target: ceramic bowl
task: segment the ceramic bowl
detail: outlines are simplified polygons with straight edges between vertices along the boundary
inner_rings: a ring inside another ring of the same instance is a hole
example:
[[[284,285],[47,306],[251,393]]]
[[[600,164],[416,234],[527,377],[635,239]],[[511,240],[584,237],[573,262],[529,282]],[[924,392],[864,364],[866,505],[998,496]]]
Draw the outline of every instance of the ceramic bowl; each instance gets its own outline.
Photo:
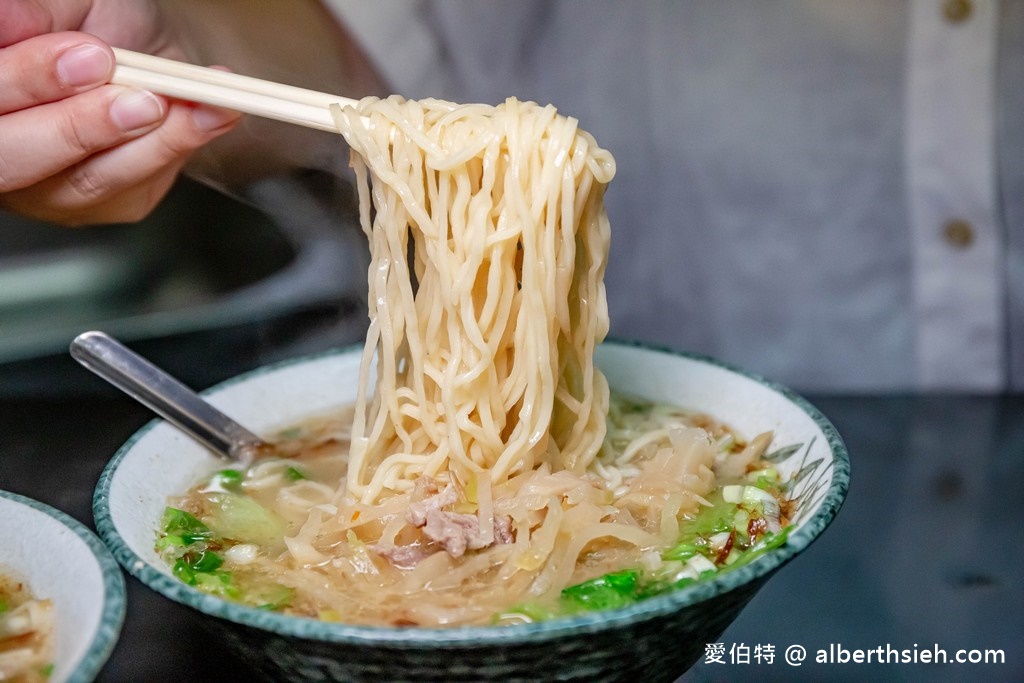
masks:
[[[182,493],[219,466],[219,460],[171,426],[158,420],[141,429],[116,453],[102,475],[93,501],[98,530],[124,568],[152,589],[199,612],[241,653],[275,680],[457,681],[470,680],[673,680],[704,654],[705,644],[716,639],[767,579],[820,535],[836,515],[849,487],[849,462],[845,448],[833,425],[808,402],[777,384],[704,357],[619,342],[605,342],[596,356],[613,389],[714,414],[747,437],[774,429],[777,444],[796,446],[777,468],[796,478],[797,526],[784,545],[744,567],[683,590],[621,609],[526,625],[443,629],[362,627],[297,618],[240,606],[197,591],[175,579],[153,549],[157,525],[169,497]],[[351,349],[279,364],[244,375],[207,392],[210,401],[253,430],[266,433],[355,400],[360,349]]]
[[[88,683],[94,679],[109,656],[117,640],[125,615],[125,584],[120,568],[107,549],[89,529],[66,514],[49,506],[16,494],[0,490],[0,574],[26,584],[31,596],[52,601],[55,623],[52,673],[49,678],[50,683]]]

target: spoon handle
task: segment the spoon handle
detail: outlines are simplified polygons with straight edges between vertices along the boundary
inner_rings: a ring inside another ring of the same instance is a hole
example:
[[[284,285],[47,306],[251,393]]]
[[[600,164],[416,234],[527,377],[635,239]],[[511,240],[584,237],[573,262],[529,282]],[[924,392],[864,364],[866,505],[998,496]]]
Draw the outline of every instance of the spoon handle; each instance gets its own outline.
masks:
[[[80,334],[70,344],[70,353],[79,363],[137,400],[219,455],[231,460],[249,460],[255,451],[266,446],[261,439],[214,407],[185,385],[103,332],[91,331]]]

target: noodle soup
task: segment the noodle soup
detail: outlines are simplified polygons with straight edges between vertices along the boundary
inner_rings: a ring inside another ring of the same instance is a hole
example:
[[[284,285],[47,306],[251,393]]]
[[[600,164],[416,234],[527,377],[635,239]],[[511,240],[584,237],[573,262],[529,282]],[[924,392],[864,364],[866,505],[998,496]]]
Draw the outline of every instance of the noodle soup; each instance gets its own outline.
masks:
[[[562,618],[494,626],[491,614],[479,614],[480,625],[449,628],[370,626],[334,621],[343,615],[324,610],[323,619],[291,616],[299,602],[271,611],[266,597],[255,607],[219,577],[225,600],[187,585],[173,575],[174,564],[154,548],[167,505],[184,506],[183,495],[230,466],[170,424],[155,420],[130,438],[109,463],[99,481],[95,498],[96,527],[127,571],[157,593],[193,611],[233,651],[275,680],[434,681],[473,680],[675,680],[704,654],[704,644],[715,641],[772,576],[819,538],[839,510],[849,485],[849,459],[839,435],[819,411],[789,390],[712,360],[626,343],[606,341],[597,352],[598,365],[616,391],[695,409],[724,420],[750,444],[759,433],[772,432],[774,441],[753,468],[776,471],[786,485],[782,498],[792,502],[779,508],[788,515],[785,542],[744,564],[718,571],[715,576],[618,608],[583,612]],[[285,433],[284,438],[318,441],[314,415],[340,417],[344,406],[354,401],[361,351],[353,348],[275,364],[234,379],[206,394],[212,404],[269,439],[291,424],[311,431]],[[214,521],[193,507],[205,527],[182,523],[173,534],[192,543],[213,535]],[[224,562],[207,574],[226,573],[232,583],[241,583],[223,544],[215,551]],[[746,467],[742,485],[768,482],[775,474]],[[286,459],[310,480],[318,476],[297,458]],[[538,602],[509,600],[498,612]],[[268,575],[268,582],[284,585],[283,578]],[[334,491],[337,481],[326,481],[325,487]],[[433,561],[448,561],[441,550]],[[183,566],[198,559],[181,556]],[[196,585],[210,581],[196,576]]]
[[[593,464],[578,474],[543,464],[492,487],[482,475],[464,480],[450,472],[417,480],[413,489],[367,505],[334,489],[344,479],[350,457],[351,411],[303,423],[276,434],[276,453],[245,470],[221,469],[167,508],[156,547],[178,578],[199,589],[244,604],[300,616],[354,624],[433,627],[478,624],[515,624],[622,606],[686,586],[740,566],[786,541],[791,511],[789,487],[772,464],[795,449],[771,446],[772,434],[766,431],[747,442],[712,417],[612,394],[605,439]]]
[[[10,681],[14,683],[41,683],[47,680],[52,672],[53,628],[52,606],[51,601],[34,597],[23,582],[11,575],[5,574],[0,567],[0,681]]]

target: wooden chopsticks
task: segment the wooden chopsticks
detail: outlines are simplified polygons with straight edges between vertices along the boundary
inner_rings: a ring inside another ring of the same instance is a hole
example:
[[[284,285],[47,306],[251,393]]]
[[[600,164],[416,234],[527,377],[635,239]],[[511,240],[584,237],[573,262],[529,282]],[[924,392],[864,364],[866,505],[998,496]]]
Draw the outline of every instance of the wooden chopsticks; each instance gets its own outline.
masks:
[[[157,57],[113,47],[116,59],[115,72],[110,82],[142,88],[161,95],[232,109],[246,113],[331,132],[340,133],[330,110],[331,103],[343,106],[355,105],[356,101],[352,99]]]

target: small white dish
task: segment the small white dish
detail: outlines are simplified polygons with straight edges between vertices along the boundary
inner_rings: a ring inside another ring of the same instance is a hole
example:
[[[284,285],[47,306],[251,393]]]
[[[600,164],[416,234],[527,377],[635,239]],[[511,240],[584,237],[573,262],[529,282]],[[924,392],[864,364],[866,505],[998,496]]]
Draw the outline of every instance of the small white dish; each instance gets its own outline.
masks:
[[[0,573],[25,583],[30,594],[37,599],[47,599],[52,602],[54,618],[53,668],[49,683],[87,683],[95,678],[113,650],[124,620],[126,604],[124,579],[119,567],[105,546],[87,527],[57,509],[17,494],[0,490]]]

